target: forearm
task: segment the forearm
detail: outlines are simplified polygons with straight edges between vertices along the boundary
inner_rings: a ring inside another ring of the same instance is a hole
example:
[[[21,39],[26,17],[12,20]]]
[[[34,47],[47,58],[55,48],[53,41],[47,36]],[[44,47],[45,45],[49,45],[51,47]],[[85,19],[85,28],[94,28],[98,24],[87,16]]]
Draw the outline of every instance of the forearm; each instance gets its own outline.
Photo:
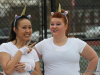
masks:
[[[30,74],[33,75],[42,75],[42,74],[38,72],[34,69],[32,73]]]
[[[90,61],[89,62],[87,69],[85,73],[85,75],[92,75],[97,65],[98,61],[98,57],[96,57]]]
[[[7,64],[5,70],[4,68],[5,73],[12,73],[15,69],[15,65],[20,61],[22,53],[20,52],[22,51],[17,51],[17,52],[13,58],[13,59],[10,60]]]

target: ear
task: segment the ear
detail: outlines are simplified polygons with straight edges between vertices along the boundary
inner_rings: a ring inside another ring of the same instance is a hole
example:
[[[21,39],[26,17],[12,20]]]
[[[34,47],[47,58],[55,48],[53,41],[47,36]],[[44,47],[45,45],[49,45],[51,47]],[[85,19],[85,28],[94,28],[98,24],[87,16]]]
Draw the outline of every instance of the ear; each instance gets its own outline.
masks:
[[[65,28],[66,31],[68,29],[68,25],[66,23]]]
[[[16,29],[17,28],[13,27],[13,30],[16,34]]]

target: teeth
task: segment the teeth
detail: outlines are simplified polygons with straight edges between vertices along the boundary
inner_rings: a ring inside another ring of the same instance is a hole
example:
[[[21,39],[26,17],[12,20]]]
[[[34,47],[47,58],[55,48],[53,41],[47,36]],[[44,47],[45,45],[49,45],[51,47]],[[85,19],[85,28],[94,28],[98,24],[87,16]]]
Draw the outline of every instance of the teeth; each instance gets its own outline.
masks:
[[[52,31],[56,31],[58,30],[54,30]]]
[[[26,35],[24,36],[28,36],[30,35]]]

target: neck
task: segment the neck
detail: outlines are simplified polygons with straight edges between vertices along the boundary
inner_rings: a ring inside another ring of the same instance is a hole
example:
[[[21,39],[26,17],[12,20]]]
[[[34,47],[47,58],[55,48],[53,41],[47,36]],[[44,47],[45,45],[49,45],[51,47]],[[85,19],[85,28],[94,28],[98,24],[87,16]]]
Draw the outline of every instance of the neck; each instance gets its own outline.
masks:
[[[67,41],[67,37],[65,36],[60,38],[54,38],[53,36],[53,40],[54,44],[61,46],[65,44]]]
[[[19,48],[23,47],[24,46],[25,46],[26,41],[20,40],[16,39],[18,40],[14,40],[11,42]]]

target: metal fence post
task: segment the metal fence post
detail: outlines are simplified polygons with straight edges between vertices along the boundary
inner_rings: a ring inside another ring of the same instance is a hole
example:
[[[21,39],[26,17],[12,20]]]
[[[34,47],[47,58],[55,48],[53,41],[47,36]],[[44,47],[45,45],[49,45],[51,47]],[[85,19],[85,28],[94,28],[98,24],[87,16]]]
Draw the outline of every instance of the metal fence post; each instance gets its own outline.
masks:
[[[44,30],[45,38],[47,38],[47,11],[46,0],[44,0]]]
[[[55,5],[54,7],[55,3],[55,0],[51,0],[51,12],[55,12]]]

